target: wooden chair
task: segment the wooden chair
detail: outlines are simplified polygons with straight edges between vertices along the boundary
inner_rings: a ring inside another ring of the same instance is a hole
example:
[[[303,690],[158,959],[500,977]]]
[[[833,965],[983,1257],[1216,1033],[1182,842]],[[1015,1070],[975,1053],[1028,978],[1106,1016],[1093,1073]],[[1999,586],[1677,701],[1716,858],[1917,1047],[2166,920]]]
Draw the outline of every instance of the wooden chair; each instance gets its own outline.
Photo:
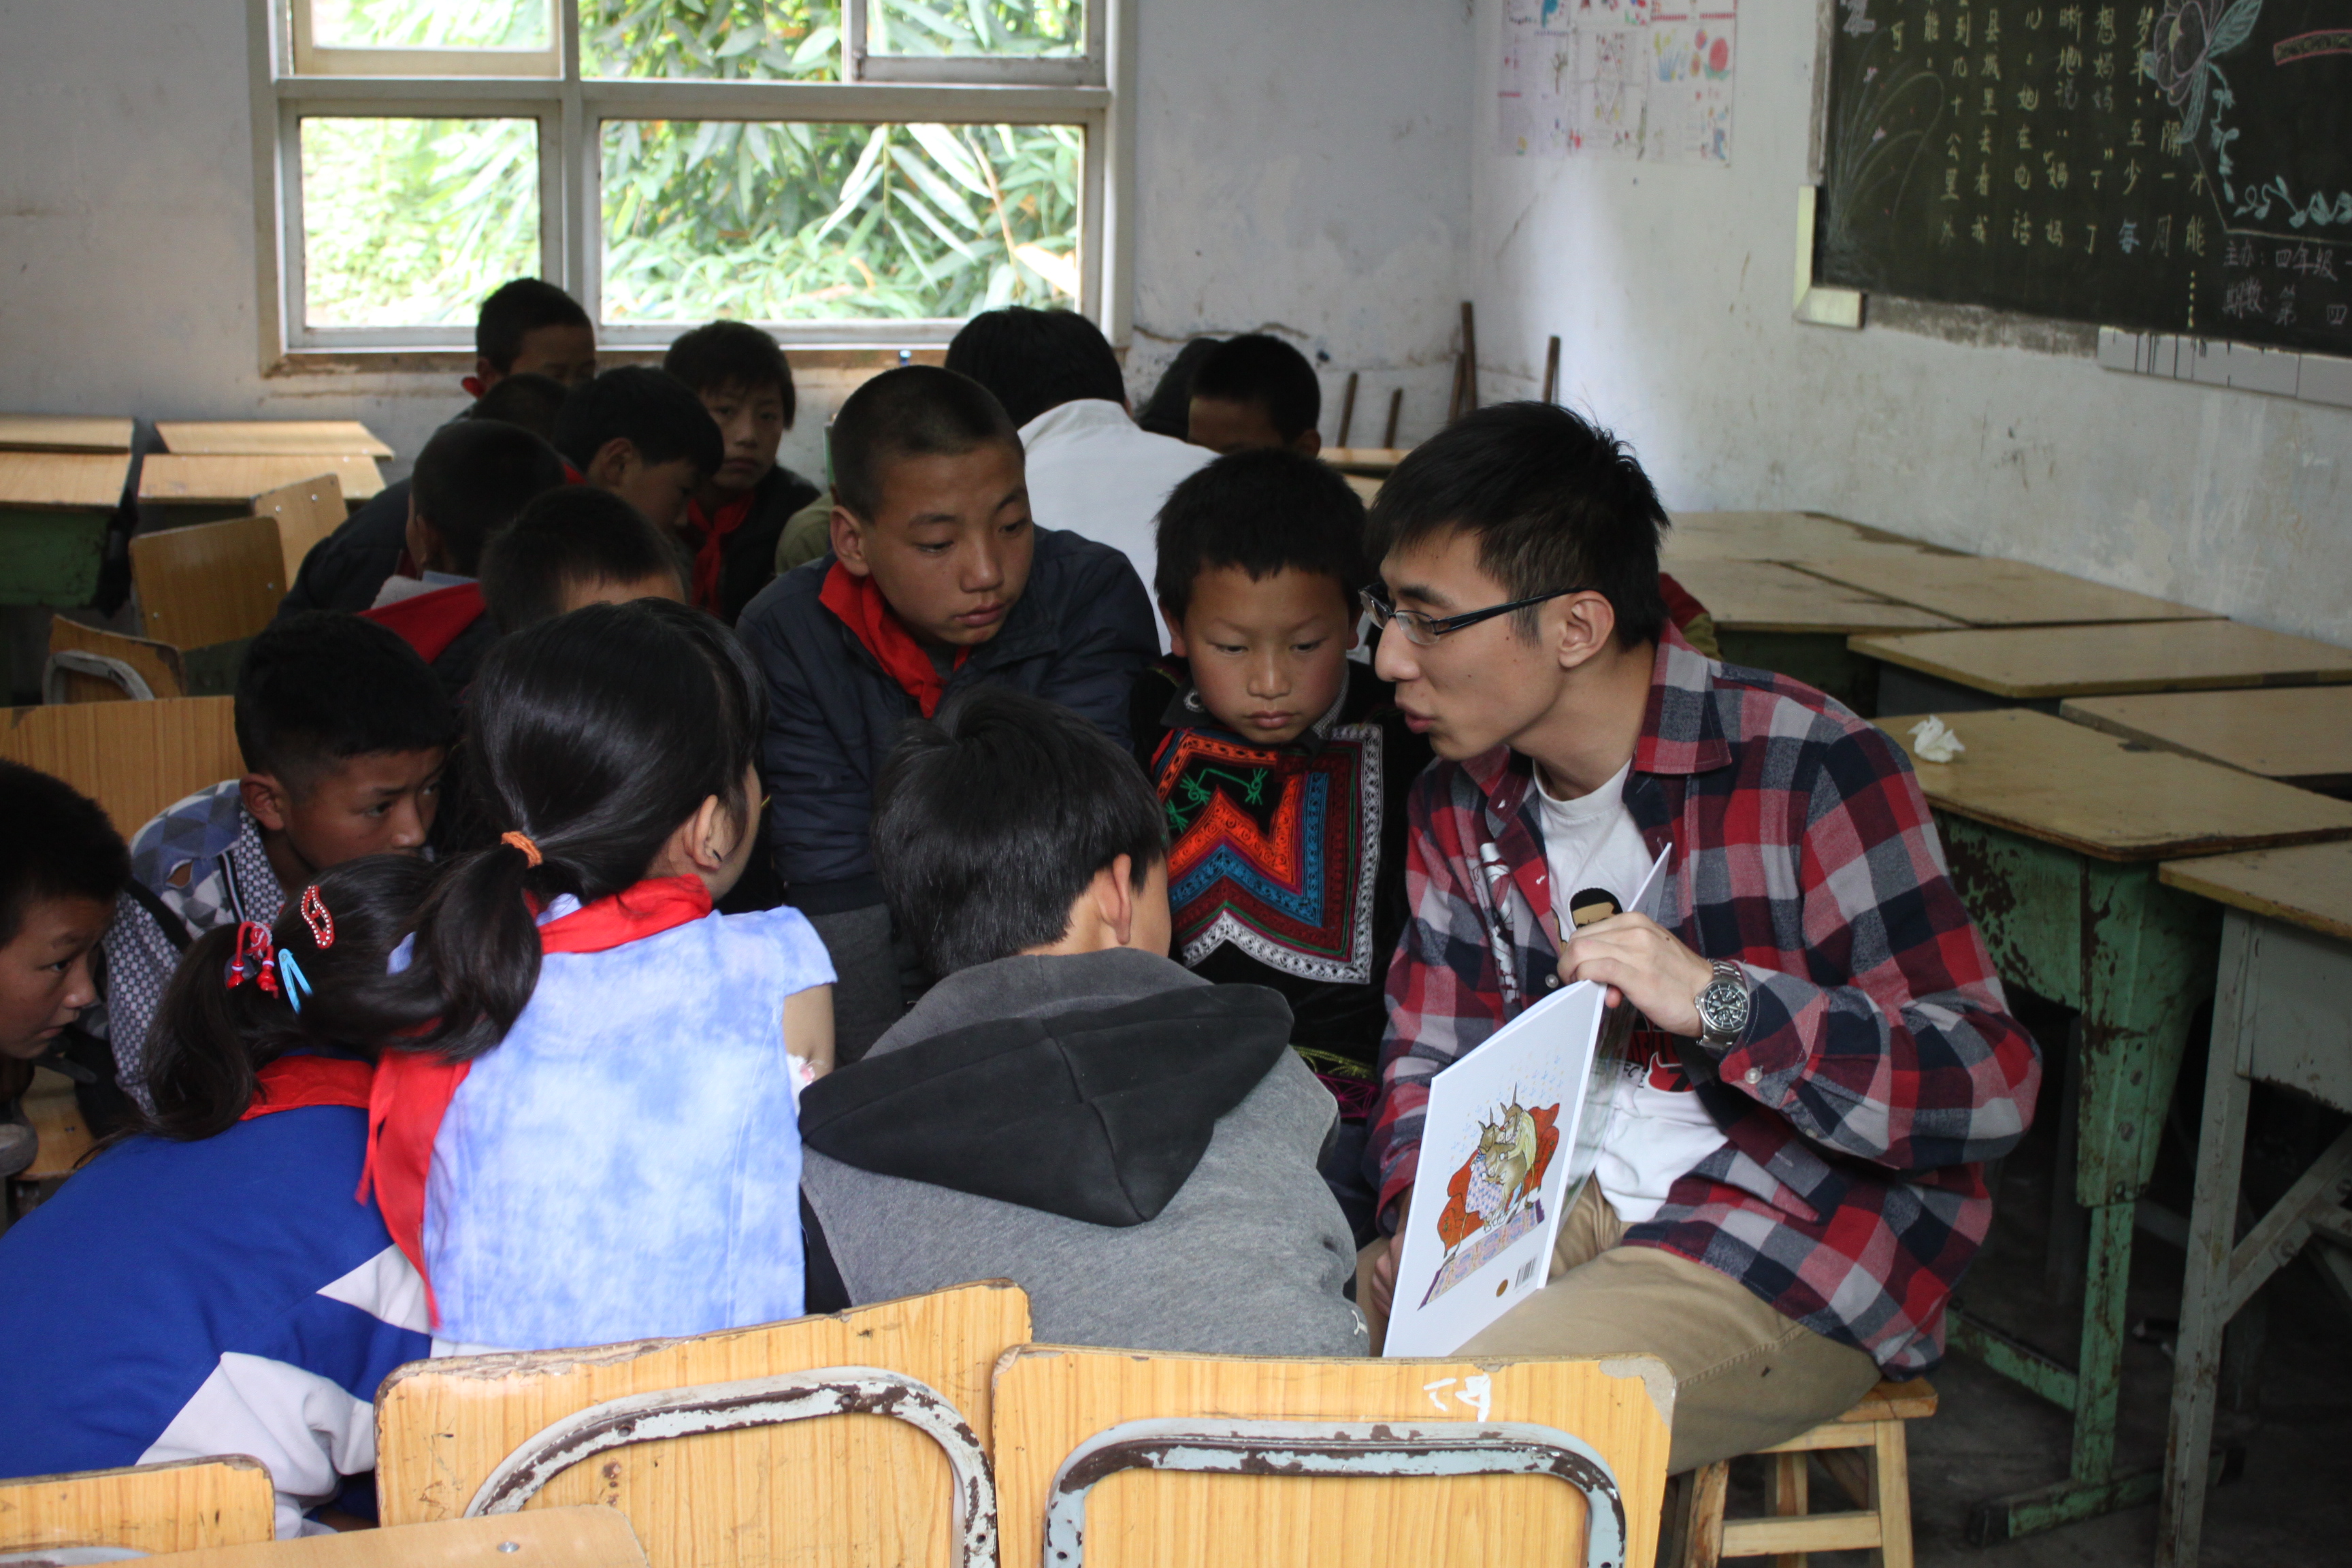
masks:
[[[14,709],[0,728],[0,757],[49,773],[97,801],[126,840],[162,809],[199,789],[245,773],[234,730],[233,699],[203,696],[140,702],[82,702]]]
[[[180,650],[167,644],[114,632],[58,616],[50,618],[49,656],[44,681],[44,701],[54,703],[136,700],[186,696],[186,674]]]
[[[612,1509],[586,1506],[542,1510],[505,1518],[455,1520],[209,1549],[172,1555],[170,1568],[647,1568],[646,1555],[626,1519]]]
[[[1654,1550],[1670,1440],[1672,1375],[1654,1357],[1509,1361],[1226,1358],[1027,1345],[1008,1353],[996,1371],[993,1417],[1004,1564],[1139,1568],[1204,1563],[1412,1563],[1419,1568],[1488,1568],[1502,1563],[1647,1564]]]
[[[131,574],[143,633],[183,650],[250,639],[269,623],[289,583],[278,520],[257,516],[135,534],[130,543]]]
[[[18,1479],[0,1483],[0,1553],[50,1548],[118,1548],[139,1553],[156,1554],[272,1541],[275,1533],[275,1500],[270,1474],[258,1461],[239,1455],[189,1461]]]
[[[252,498],[255,515],[273,519],[278,523],[282,581],[290,587],[309,551],[329,535],[350,515],[338,478],[332,473],[323,473],[268,490]]]
[[[988,1281],[818,1317],[677,1340],[415,1363],[391,1374],[378,1393],[378,1493],[387,1525],[592,1502],[618,1509],[636,1528],[656,1568],[777,1565],[993,1564],[996,1508],[982,1437],[990,1428],[990,1372],[1001,1353],[1029,1337],[1028,1299],[1008,1281]]]
[[[1818,1551],[1870,1550],[1882,1568],[1911,1568],[1913,1558],[1905,1422],[1935,1414],[1937,1394],[1925,1380],[1881,1383],[1845,1415],[1764,1451],[1767,1518],[1725,1520],[1728,1461],[1703,1467],[1689,1479],[1679,1563],[1685,1568],[1711,1568],[1723,1558],[1769,1555],[1777,1559],[1776,1568],[1804,1568],[1807,1553]],[[1830,1474],[1861,1508],[1849,1511],[1810,1513],[1807,1458],[1817,1453]]]

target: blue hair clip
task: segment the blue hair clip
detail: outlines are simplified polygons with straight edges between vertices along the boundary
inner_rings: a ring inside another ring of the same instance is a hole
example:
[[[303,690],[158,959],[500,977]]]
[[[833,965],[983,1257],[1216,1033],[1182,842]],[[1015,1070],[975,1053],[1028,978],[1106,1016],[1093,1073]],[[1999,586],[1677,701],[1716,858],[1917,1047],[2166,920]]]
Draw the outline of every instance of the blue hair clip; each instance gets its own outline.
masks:
[[[285,984],[286,994],[290,1005],[299,1016],[304,1001],[312,989],[293,954],[281,948],[277,954],[277,967]]]

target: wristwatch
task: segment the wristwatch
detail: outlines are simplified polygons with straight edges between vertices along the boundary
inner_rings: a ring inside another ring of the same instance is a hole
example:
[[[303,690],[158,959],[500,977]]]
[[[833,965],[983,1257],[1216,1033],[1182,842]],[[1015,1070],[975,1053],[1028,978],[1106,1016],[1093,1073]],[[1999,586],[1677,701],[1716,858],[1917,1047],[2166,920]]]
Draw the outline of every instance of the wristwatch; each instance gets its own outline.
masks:
[[[1744,972],[1738,964],[1724,961],[1715,961],[1711,981],[1696,994],[1695,1005],[1702,1024],[1701,1038],[1709,1045],[1726,1048],[1737,1043],[1747,1026],[1750,1011],[1749,985]]]

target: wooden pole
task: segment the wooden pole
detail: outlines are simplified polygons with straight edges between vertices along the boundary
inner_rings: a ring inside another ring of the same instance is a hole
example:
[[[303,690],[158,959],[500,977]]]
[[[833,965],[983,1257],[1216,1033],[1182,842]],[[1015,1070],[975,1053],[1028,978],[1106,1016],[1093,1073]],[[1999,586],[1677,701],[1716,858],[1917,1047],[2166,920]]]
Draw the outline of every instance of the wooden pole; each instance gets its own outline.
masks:
[[[1396,445],[1402,394],[1402,386],[1392,389],[1386,422],[1383,439],[1383,449],[1394,449]]]
[[[1553,335],[1549,340],[1542,389],[1542,402],[1551,404],[1557,402],[1557,395],[1561,345],[1559,337]]]
[[[1343,448],[1349,445],[1353,412],[1358,393],[1359,373],[1351,371],[1347,377],[1337,437],[1335,445]]]

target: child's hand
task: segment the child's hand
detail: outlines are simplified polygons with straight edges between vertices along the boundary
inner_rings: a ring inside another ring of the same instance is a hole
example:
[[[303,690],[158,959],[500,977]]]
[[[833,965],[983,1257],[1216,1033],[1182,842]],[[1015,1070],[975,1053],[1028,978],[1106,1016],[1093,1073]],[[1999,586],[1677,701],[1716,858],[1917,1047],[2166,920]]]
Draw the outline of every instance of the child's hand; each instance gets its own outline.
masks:
[[[1383,1321],[1391,1317],[1402,1237],[1401,1234],[1385,1238],[1387,1242],[1374,1262],[1371,1277],[1372,1314]]]

